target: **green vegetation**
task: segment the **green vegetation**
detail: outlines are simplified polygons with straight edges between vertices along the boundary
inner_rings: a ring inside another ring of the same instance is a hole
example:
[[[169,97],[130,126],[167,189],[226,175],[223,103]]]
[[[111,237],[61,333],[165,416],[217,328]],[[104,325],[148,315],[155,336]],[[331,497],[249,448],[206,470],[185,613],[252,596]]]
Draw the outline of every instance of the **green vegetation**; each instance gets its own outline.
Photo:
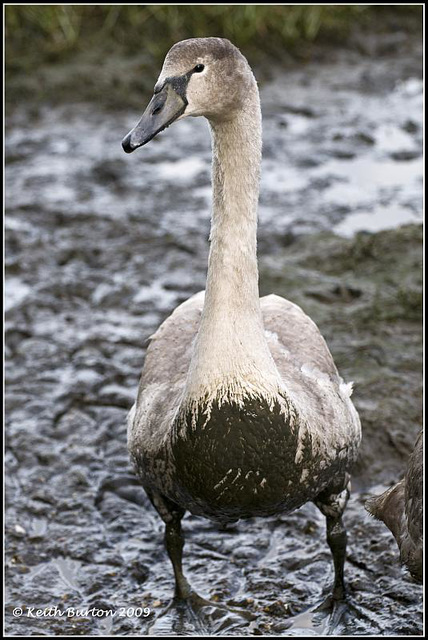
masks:
[[[8,110],[17,104],[30,101],[34,105],[79,101],[97,102],[105,108],[122,108],[125,95],[128,107],[140,108],[143,95],[149,96],[153,86],[154,72],[173,43],[189,37],[216,36],[228,38],[244,51],[252,65],[258,65],[259,82],[273,65],[283,65],[297,59],[307,60],[318,43],[329,46],[346,42],[351,46],[349,36],[351,32],[382,31],[388,33],[405,30],[414,33],[422,27],[422,5],[304,5],[21,5],[9,5],[5,8],[6,104]]]
[[[257,49],[269,53],[285,46],[291,49],[302,43],[312,42],[317,39],[344,40],[353,24],[370,21],[382,23],[381,17],[385,10],[401,13],[403,17],[413,12],[422,11],[420,6],[321,5],[103,5],[8,5],[5,9],[7,63],[11,63],[21,56],[32,55],[34,64],[42,58],[50,58],[94,46],[110,48],[120,46],[125,53],[135,53],[143,50],[157,57],[163,57],[165,50],[174,42],[185,38],[215,35],[229,38],[238,46]]]

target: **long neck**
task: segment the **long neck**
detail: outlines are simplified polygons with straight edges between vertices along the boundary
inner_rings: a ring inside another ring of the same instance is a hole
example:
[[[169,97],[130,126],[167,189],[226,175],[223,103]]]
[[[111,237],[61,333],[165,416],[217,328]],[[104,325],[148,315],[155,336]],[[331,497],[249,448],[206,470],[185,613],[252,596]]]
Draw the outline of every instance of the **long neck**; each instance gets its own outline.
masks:
[[[255,83],[245,107],[231,120],[211,123],[213,154],[213,203],[210,250],[204,307],[200,327],[195,344],[187,384],[187,396],[193,399],[211,397],[216,394],[229,399],[241,396],[247,392],[256,393],[259,388],[271,390],[277,388],[278,374],[265,339],[259,299],[257,257],[257,215],[261,153],[261,114],[257,87]]]

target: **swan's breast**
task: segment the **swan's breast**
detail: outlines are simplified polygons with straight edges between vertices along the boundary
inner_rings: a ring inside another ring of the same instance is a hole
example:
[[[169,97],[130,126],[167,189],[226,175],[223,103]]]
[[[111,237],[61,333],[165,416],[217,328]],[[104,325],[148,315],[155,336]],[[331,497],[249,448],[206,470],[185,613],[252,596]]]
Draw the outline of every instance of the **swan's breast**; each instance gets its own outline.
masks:
[[[331,460],[321,459],[314,452],[306,430],[300,430],[298,423],[285,414],[280,404],[269,406],[263,399],[251,399],[243,407],[233,403],[213,404],[208,418],[202,410],[197,417],[183,414],[175,428],[171,446],[175,470],[174,486],[175,496],[170,496],[195,514],[225,521],[292,510],[300,506],[320,492],[330,481],[332,473],[340,473],[345,471],[347,460],[332,450]]]

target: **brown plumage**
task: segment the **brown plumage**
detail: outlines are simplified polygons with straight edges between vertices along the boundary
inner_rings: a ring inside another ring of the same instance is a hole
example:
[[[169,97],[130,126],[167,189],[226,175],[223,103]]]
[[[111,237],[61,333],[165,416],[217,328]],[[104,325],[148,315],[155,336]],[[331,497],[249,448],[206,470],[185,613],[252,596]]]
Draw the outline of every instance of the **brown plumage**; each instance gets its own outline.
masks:
[[[413,451],[409,458],[408,466],[404,478],[379,496],[368,499],[365,505],[368,512],[379,520],[383,521],[393,534],[400,550],[400,557],[402,564],[406,565],[413,578],[422,584],[423,576],[423,436],[422,431],[417,440]]]

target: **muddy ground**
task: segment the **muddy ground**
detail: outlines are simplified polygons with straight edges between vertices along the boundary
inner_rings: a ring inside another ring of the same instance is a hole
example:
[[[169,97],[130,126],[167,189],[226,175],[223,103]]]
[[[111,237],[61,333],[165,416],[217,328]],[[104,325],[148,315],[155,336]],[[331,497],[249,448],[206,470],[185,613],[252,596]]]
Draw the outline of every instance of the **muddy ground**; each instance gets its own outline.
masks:
[[[210,149],[207,125],[199,119],[178,123],[130,158],[121,151],[120,141],[141,113],[129,108],[123,95],[123,110],[109,111],[94,103],[70,102],[53,106],[18,102],[9,111],[7,126],[7,296],[6,300],[7,400],[7,632],[11,635],[124,635],[154,633],[195,633],[196,625],[174,613],[154,623],[157,614],[169,601],[173,587],[172,572],[162,543],[163,526],[140,488],[127,484],[131,471],[126,448],[126,414],[134,400],[147,338],[179,302],[204,287],[208,246],[210,195]],[[299,304],[317,322],[345,379],[355,381],[354,400],[362,418],[363,440],[360,458],[353,472],[353,494],[345,516],[349,539],[346,573],[351,602],[360,610],[335,631],[348,634],[417,635],[422,633],[422,590],[399,565],[397,546],[388,530],[364,511],[364,498],[380,491],[403,475],[406,461],[421,426],[422,192],[421,60],[419,44],[398,38],[389,46],[372,51],[338,50],[321,60],[273,72],[261,85],[264,126],[264,152],[259,235],[260,293],[278,292]],[[242,619],[209,623],[203,630],[224,635],[317,634],[323,630],[295,615],[320,602],[332,583],[332,565],[325,539],[323,518],[312,504],[290,515],[242,522],[225,530],[197,517],[185,517],[185,568],[199,594],[254,614],[251,625]],[[115,610],[116,617],[29,617],[27,607],[46,607]],[[119,616],[120,607],[149,607],[149,616]],[[13,608],[22,606],[25,616],[13,617]]]

